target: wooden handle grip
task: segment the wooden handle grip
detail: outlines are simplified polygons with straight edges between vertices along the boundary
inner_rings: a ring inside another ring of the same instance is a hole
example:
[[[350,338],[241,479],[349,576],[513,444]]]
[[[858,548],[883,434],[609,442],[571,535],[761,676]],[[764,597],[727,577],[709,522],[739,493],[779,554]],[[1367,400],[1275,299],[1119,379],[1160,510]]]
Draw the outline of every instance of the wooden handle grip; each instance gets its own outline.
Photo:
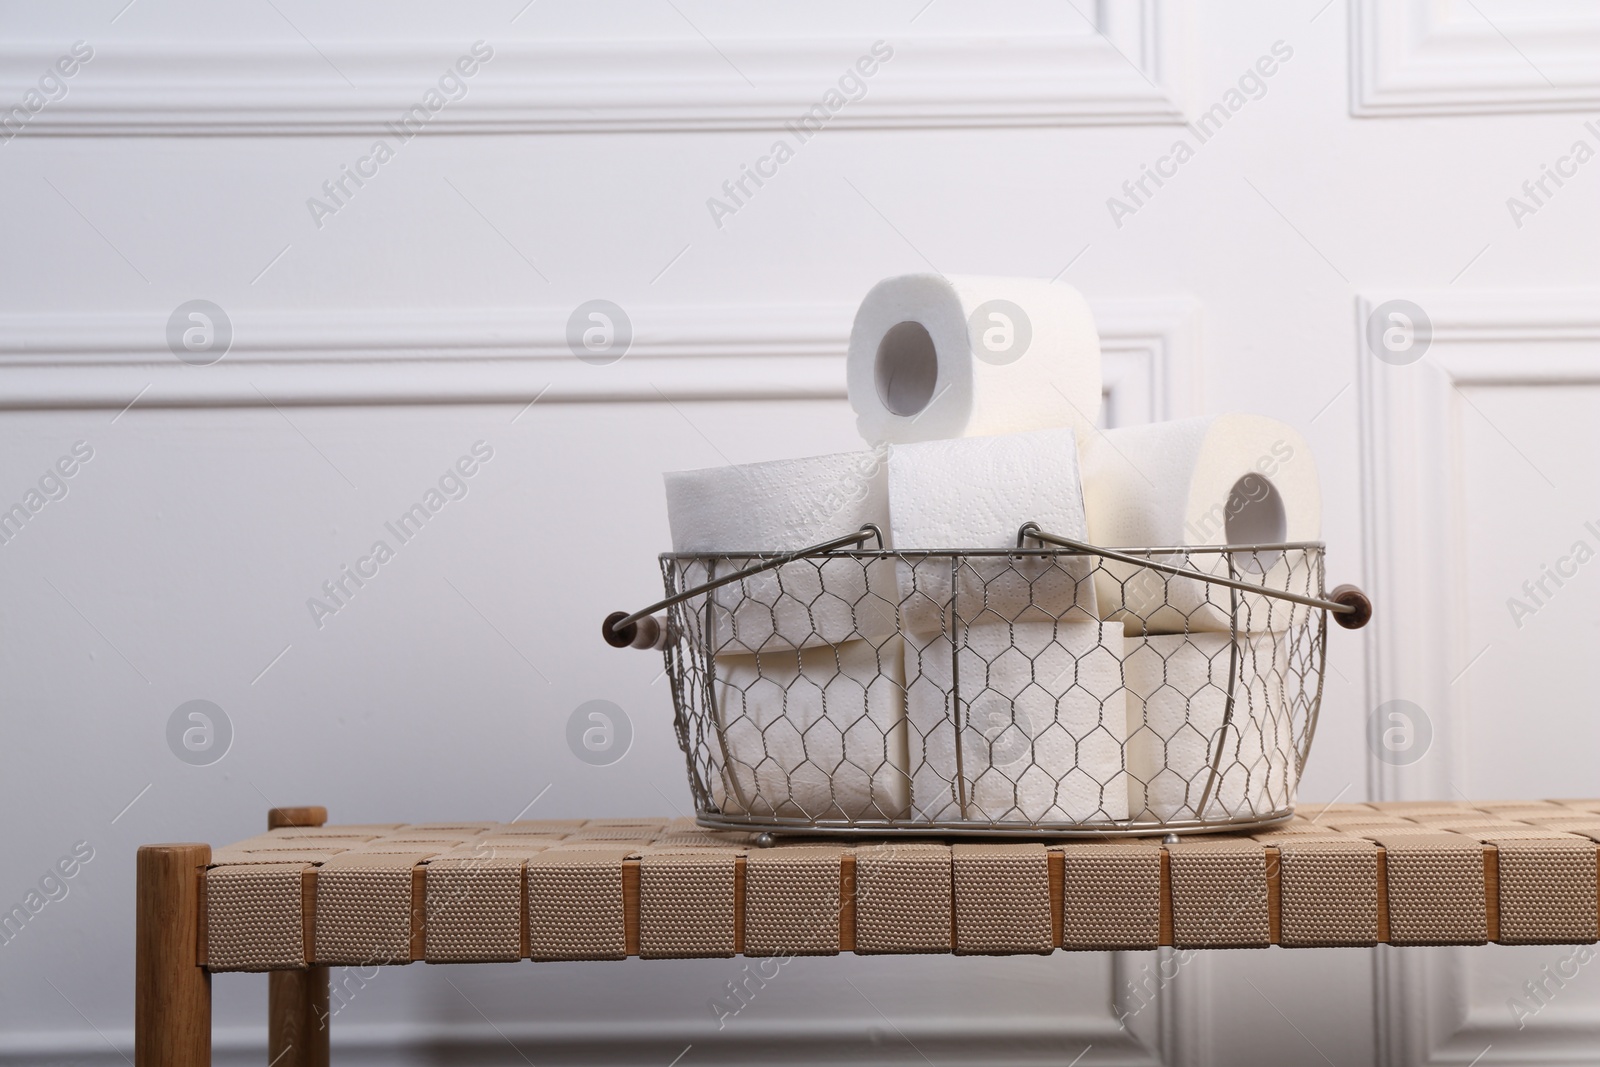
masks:
[[[1342,584],[1334,589],[1330,595],[1332,601],[1354,607],[1354,611],[1346,613],[1330,613],[1338,625],[1347,629],[1361,629],[1372,619],[1373,606],[1369,597],[1353,584]]]

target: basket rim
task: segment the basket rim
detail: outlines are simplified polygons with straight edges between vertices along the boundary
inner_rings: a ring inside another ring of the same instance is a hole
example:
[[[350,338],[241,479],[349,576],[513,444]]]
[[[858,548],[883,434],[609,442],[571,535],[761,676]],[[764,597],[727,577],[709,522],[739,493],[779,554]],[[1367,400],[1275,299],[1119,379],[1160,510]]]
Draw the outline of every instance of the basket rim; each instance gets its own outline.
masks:
[[[822,552],[808,558],[849,558],[856,559],[899,558],[1016,557],[1076,557],[1101,556],[1099,552],[1059,547],[1047,548],[1009,548],[959,548],[841,549]],[[1276,551],[1326,552],[1326,544],[1323,540],[1273,543],[1188,546],[1115,547],[1118,552],[1137,555],[1188,554],[1229,555]],[[792,550],[719,550],[692,552],[662,552],[658,558],[665,562],[743,559],[773,559],[792,554]],[[794,562],[805,562],[803,557]]]
[[[700,810],[695,816],[698,824],[709,829],[802,837],[880,838],[891,836],[942,838],[1085,839],[1119,839],[1160,837],[1170,834],[1182,836],[1259,830],[1281,825],[1292,819],[1296,808],[1292,804],[1262,815],[1186,818],[1163,821],[1141,820],[1086,820],[1082,822],[1031,823],[1020,820],[956,820],[924,821],[909,819],[816,819],[762,815],[745,815]]]

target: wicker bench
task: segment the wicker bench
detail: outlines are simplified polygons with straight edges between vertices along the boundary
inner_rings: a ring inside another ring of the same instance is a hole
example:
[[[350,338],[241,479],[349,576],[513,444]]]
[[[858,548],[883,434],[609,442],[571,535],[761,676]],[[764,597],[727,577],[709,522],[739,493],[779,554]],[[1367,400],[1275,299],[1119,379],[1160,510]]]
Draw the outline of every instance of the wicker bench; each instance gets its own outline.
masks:
[[[757,849],[742,835],[708,832],[687,819],[619,819],[328,826],[322,808],[274,809],[266,833],[214,851],[204,844],[145,845],[138,854],[136,1059],[139,1067],[192,1067],[210,1062],[210,975],[222,971],[270,971],[268,1061],[279,1067],[328,1063],[329,966],[448,962],[904,953],[1008,954],[1079,950],[1286,946],[1581,943],[1597,941],[1600,801],[1335,804],[1262,833],[1190,837],[1172,845],[1153,840],[943,843],[919,840],[790,842]]]

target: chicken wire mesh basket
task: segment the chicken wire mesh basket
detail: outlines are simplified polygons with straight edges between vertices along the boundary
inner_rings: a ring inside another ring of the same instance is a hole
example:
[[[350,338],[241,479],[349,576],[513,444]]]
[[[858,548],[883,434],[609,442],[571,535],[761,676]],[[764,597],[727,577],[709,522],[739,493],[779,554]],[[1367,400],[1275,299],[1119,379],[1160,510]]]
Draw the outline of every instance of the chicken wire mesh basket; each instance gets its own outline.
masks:
[[[1324,597],[1321,543],[1111,550],[1048,534],[1029,523],[1012,550],[885,550],[877,527],[790,553],[663,554],[660,559],[667,598],[641,612],[612,614],[602,630],[609,644],[662,650],[698,820],[704,826],[770,833],[1073,836],[1159,834],[1247,828],[1288,818],[1316,727],[1330,611],[1342,626],[1364,625],[1371,605],[1351,586]]]

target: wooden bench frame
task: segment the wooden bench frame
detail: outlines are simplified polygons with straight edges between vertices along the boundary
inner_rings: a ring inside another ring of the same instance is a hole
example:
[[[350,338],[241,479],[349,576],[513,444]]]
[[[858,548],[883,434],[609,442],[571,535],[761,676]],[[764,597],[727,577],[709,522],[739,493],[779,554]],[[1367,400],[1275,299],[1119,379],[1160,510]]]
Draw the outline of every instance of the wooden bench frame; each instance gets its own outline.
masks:
[[[211,975],[205,964],[205,873],[212,857],[209,844],[184,843],[141,846],[137,855],[135,1063],[140,1067],[210,1067],[211,1059]],[[269,971],[268,1062],[276,1067],[326,1067],[329,1063],[329,967],[312,965],[302,969]],[[324,825],[328,816],[325,807],[276,808],[269,812],[268,828]]]

